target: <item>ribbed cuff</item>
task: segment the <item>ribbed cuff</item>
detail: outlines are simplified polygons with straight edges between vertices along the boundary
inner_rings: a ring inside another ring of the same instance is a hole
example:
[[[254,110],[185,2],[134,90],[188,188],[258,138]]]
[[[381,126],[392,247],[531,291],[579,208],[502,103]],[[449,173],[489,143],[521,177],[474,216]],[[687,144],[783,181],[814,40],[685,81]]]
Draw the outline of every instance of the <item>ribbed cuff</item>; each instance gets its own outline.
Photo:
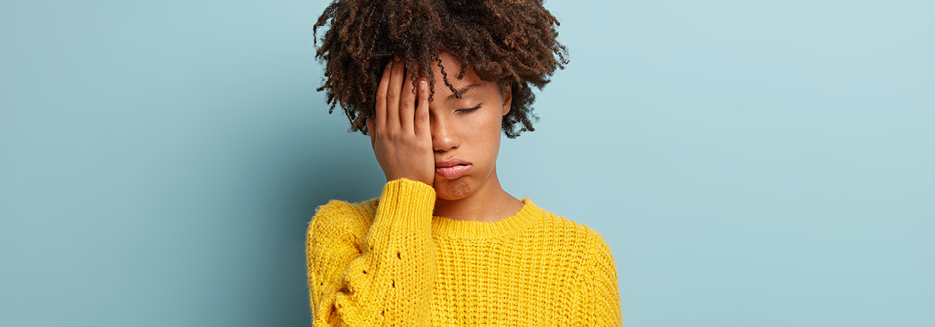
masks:
[[[399,226],[409,230],[418,230],[431,233],[431,224],[436,196],[435,191],[432,187],[424,183],[405,179],[398,179],[386,183],[381,194],[377,211],[377,217],[382,220],[386,219],[390,221],[382,221],[373,223],[388,223],[394,226]]]

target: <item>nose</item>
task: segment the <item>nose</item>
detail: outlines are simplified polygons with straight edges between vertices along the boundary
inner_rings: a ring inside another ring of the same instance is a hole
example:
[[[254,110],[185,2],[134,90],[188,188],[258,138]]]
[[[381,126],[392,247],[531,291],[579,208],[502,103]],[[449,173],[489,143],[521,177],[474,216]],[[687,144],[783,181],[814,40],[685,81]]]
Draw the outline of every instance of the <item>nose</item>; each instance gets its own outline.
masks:
[[[430,118],[430,127],[434,152],[445,152],[450,151],[456,148],[460,145],[460,138],[458,137],[458,133],[451,121],[442,115],[436,115],[432,114]]]

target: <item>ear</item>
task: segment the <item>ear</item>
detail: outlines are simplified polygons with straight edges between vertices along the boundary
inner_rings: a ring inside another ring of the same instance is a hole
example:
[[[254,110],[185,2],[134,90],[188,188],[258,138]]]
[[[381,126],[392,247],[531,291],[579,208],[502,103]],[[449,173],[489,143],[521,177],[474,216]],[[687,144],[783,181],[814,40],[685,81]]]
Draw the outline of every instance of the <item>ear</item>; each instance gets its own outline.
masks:
[[[510,110],[512,102],[512,83],[507,83],[503,89],[502,95],[503,99],[502,110],[502,115],[504,116],[508,114]]]

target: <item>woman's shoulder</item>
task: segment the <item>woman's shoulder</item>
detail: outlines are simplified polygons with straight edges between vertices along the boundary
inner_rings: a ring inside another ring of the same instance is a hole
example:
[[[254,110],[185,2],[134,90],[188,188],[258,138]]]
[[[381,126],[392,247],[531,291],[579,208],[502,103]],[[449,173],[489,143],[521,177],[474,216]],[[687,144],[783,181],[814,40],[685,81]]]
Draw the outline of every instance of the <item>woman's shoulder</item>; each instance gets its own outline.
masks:
[[[351,202],[340,200],[331,200],[327,203],[316,208],[314,216],[312,217],[313,221],[316,219],[327,219],[337,217],[360,216],[372,215],[375,209],[379,199],[377,197],[369,200],[360,202]]]
[[[554,213],[536,206],[536,210],[542,218],[538,224],[540,228],[562,234],[567,236],[586,239],[601,238],[600,233],[587,225],[580,223],[576,220],[560,215]]]
[[[598,252],[610,249],[602,234],[588,225],[580,223],[576,220],[539,208],[539,213],[543,216],[535,228],[536,232],[542,237],[547,238],[553,238],[561,244],[569,245],[580,248],[591,253]]]
[[[310,220],[308,233],[310,238],[316,235],[329,236],[350,235],[362,238],[367,232],[373,220],[378,202],[378,197],[370,200],[355,203],[339,200],[332,200],[325,204],[318,207]]]

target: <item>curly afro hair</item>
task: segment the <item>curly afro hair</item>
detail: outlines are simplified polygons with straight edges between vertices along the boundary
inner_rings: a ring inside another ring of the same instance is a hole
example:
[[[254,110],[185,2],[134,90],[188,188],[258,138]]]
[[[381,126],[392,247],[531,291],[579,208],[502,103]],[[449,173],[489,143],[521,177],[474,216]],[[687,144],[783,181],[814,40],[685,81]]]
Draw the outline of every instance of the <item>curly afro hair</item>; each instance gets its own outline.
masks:
[[[434,91],[433,63],[440,66],[444,83],[460,98],[460,94],[452,85],[437,54],[445,50],[462,62],[457,78],[461,79],[469,65],[482,80],[497,82],[502,88],[510,87],[513,95],[510,112],[503,118],[502,129],[507,137],[514,138],[524,131],[533,131],[532,121],[537,119],[531,108],[535,98],[529,84],[541,89],[549,82],[556,68],[563,69],[567,62],[567,49],[556,40],[558,21],[544,6],[541,0],[335,0],[324,11],[312,29],[317,38],[319,26],[331,25],[317,46],[316,58],[325,64],[323,83],[317,90],[326,92],[330,114],[339,103],[352,124],[348,132],[359,131],[367,135],[366,120],[374,115],[376,93],[384,67],[395,55],[404,60],[407,71],[414,72],[411,83],[417,83],[415,75],[426,76]]]

